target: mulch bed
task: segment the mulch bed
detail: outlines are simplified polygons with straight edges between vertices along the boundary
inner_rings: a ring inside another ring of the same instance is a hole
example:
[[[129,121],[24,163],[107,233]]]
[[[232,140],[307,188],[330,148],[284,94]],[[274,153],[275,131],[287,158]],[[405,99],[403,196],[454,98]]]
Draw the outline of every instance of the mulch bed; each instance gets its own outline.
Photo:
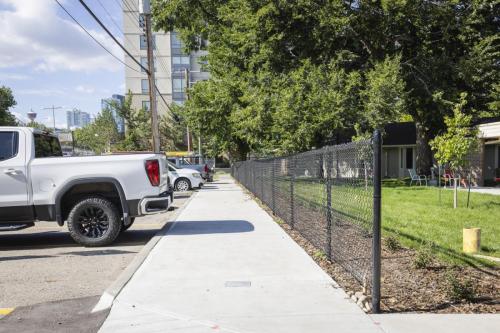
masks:
[[[444,313],[500,313],[500,268],[494,268],[463,266],[450,266],[433,259],[430,265],[422,269],[414,268],[414,261],[417,254],[415,250],[405,248],[401,248],[393,252],[388,250],[383,244],[382,249],[381,306],[382,312],[421,312]],[[277,222],[314,260],[327,273],[346,291],[362,291],[362,287],[358,281],[340,265],[325,258],[321,249],[317,248],[297,231],[279,219],[275,217]],[[461,283],[471,280],[476,296],[472,302],[464,301],[453,301],[449,291],[451,287],[450,276],[452,276]],[[269,208],[254,197],[269,214],[273,216]]]

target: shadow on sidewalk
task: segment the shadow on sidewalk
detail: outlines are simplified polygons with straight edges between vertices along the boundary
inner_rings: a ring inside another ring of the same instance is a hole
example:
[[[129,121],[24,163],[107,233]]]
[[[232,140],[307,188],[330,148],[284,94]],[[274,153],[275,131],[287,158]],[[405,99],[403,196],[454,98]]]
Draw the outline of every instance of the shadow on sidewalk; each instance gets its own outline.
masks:
[[[254,228],[253,224],[244,220],[217,220],[215,221],[177,221],[171,228],[167,228],[167,235],[184,235],[207,234],[241,233],[248,232],[252,232]]]

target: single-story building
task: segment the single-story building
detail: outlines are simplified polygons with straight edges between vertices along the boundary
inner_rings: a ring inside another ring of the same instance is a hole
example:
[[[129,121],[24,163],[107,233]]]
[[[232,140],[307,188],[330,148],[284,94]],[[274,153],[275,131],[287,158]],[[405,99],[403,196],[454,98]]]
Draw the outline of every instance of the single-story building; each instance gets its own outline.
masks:
[[[408,169],[415,169],[416,165],[416,128],[414,122],[389,123],[385,128],[385,132],[383,140],[382,159],[382,176],[388,178],[403,178],[409,176]],[[478,127],[480,144],[477,153],[471,156],[471,166],[473,182],[479,185],[493,185],[496,178],[500,177],[500,135],[500,118],[491,118],[479,120],[476,124]]]

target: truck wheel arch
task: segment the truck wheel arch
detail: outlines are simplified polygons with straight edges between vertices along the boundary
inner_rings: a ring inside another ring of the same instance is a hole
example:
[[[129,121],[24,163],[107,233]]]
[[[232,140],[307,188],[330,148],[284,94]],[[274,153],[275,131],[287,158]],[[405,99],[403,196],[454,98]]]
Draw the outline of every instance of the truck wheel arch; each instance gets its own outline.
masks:
[[[64,218],[63,205],[62,201],[63,197],[71,191],[76,187],[80,185],[97,184],[106,184],[111,185],[118,194],[119,200],[122,207],[117,207],[123,215],[123,219],[128,222],[130,218],[129,212],[129,208],[127,202],[123,189],[119,181],[114,178],[108,177],[94,177],[90,178],[86,178],[73,180],[65,184],[57,193],[55,200],[56,221],[61,227],[64,223]],[[94,192],[95,195],[99,193]]]

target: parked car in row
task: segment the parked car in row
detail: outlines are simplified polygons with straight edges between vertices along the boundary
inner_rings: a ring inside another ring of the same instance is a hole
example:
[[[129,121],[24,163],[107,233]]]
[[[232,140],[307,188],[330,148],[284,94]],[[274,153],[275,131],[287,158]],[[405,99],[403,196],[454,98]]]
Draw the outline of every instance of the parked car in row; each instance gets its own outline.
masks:
[[[172,157],[168,156],[167,159],[179,169],[183,169],[185,168],[197,170],[206,181],[211,182],[213,181],[213,176],[215,172],[215,167],[214,163],[209,163],[209,161],[200,156]]]
[[[120,233],[131,226],[135,217],[166,211],[174,200],[168,173],[168,164],[164,155],[151,153],[98,156],[64,157],[57,137],[36,129],[21,127],[0,127],[0,230],[16,230],[32,226],[37,221],[55,221],[61,226],[66,222],[71,237],[77,242],[86,246],[101,246],[111,244]]]
[[[169,176],[173,184],[174,189],[177,191],[186,191],[190,190],[194,188],[200,188],[204,185],[204,180],[201,175],[197,170],[188,168],[179,168],[171,162],[167,162],[168,164]]]

